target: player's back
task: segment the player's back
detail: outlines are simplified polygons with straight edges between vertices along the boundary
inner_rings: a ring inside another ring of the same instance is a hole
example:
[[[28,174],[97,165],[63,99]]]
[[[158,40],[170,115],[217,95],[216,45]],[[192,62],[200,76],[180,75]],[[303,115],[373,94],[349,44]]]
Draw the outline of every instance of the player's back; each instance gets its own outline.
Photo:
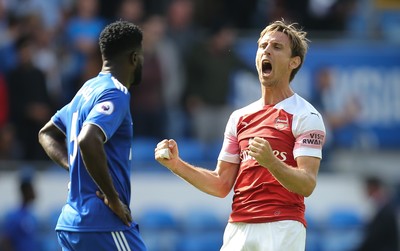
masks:
[[[92,124],[98,126],[105,135],[104,150],[107,156],[107,162],[113,182],[121,200],[129,206],[130,200],[130,171],[131,161],[130,157],[132,133],[132,122],[129,110],[129,103],[130,95],[126,87],[108,73],[101,73],[96,77],[87,81],[77,93],[71,102],[54,115],[53,122],[67,135],[71,185],[67,202],[56,228],[69,231],[108,230],[124,229],[123,224],[95,194],[99,189],[87,171],[81,156],[77,139],[82,127],[86,124]]]

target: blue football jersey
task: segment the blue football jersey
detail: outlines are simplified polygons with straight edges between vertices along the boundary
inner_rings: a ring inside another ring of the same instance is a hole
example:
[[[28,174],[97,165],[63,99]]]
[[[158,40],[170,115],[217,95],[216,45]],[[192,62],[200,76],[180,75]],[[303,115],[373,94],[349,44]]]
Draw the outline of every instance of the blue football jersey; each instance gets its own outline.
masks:
[[[102,130],[106,138],[104,146],[110,174],[121,201],[130,206],[131,188],[130,184],[132,140],[133,134],[130,110],[130,94],[127,88],[123,85],[109,73],[101,73],[96,77],[89,80],[82,86],[70,103],[58,111],[52,118],[54,124],[65,133],[68,147],[70,173],[70,187],[66,204],[63,208],[55,230],[78,231],[110,231],[125,230],[129,228],[112,212],[96,194],[99,189],[85,168],[77,142],[77,138],[84,124],[94,124]]]

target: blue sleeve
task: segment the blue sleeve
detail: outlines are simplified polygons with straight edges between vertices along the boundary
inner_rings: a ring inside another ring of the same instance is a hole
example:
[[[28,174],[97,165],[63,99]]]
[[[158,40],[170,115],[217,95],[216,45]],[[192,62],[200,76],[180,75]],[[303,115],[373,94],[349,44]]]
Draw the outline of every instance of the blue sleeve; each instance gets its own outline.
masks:
[[[96,102],[85,120],[84,124],[88,123],[97,125],[103,132],[106,137],[106,141],[112,137],[121,124],[129,110],[130,109],[129,94],[124,93],[117,89],[113,89],[102,94]]]
[[[66,113],[67,113],[67,106],[64,106],[63,108],[59,110],[54,114],[52,118],[52,122],[65,134],[66,134],[66,126],[68,123],[68,117]]]

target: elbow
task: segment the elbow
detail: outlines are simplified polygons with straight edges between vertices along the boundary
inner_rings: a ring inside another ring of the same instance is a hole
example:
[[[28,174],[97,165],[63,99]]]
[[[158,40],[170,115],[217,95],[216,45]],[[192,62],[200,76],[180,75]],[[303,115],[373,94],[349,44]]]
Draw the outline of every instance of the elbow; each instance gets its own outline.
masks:
[[[302,194],[301,195],[305,197],[307,197],[311,196],[311,195],[313,192],[316,186],[316,182],[315,181],[313,182],[306,187],[305,188],[302,192]]]
[[[219,192],[211,194],[212,195],[219,198],[225,198],[229,193],[230,192],[226,193],[222,192]]]
[[[224,184],[221,184],[215,192],[214,196],[215,196],[219,198],[225,198],[230,192],[232,188],[233,187],[226,183],[222,183]]]
[[[38,132],[38,141],[41,146],[44,146],[46,142],[46,137],[47,139],[49,135],[47,131],[43,128]]]
[[[44,135],[42,128],[38,133],[38,142],[42,145],[43,145],[43,141]]]
[[[225,198],[229,193],[229,192],[218,191],[217,193],[213,194],[215,197],[221,198]]]
[[[304,191],[302,195],[302,196],[307,197],[311,196],[311,195],[313,191],[311,190],[307,191],[309,190],[305,191]]]
[[[224,198],[230,193],[231,187],[230,187],[225,184],[221,183],[222,184],[214,184],[213,186],[209,186],[208,189],[200,189],[204,192],[210,195],[220,198]]]

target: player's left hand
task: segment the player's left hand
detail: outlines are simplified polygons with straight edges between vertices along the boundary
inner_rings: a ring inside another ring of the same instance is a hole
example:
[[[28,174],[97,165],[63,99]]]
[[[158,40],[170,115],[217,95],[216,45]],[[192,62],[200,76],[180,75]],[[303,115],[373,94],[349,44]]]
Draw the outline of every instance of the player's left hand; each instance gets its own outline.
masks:
[[[260,165],[264,167],[268,167],[270,165],[274,162],[278,160],[275,156],[271,147],[269,143],[266,139],[259,137],[254,137],[253,139],[249,141],[249,155],[257,160],[257,161]]]
[[[132,218],[131,213],[128,206],[123,203],[118,197],[118,199],[114,201],[110,201],[102,192],[98,191],[96,191],[96,195],[101,199],[102,199],[105,204],[123,221],[125,225],[130,226],[132,221]]]

